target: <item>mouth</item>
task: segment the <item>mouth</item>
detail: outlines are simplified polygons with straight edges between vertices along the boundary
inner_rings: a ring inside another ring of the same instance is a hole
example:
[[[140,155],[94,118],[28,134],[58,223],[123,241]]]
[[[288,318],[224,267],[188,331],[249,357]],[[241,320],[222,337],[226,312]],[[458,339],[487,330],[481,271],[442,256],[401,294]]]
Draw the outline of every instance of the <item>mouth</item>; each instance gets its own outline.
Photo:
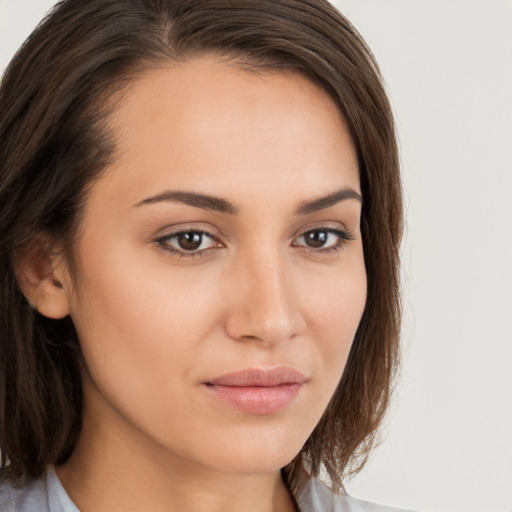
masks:
[[[206,390],[218,400],[223,403],[247,413],[254,414],[271,414],[284,409],[294,402],[303,386],[308,380],[303,374],[289,367],[281,366],[269,369],[257,368],[250,368],[225,374],[204,383]]]

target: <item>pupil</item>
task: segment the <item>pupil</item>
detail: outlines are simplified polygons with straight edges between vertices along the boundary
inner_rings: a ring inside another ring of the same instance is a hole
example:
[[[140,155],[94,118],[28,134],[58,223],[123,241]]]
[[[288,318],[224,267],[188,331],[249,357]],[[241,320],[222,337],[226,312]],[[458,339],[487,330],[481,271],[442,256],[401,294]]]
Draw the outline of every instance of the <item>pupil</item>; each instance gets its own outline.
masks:
[[[180,247],[185,250],[190,251],[195,250],[199,248],[202,242],[202,234],[195,232],[190,232],[186,233],[181,233],[178,237],[178,242]]]
[[[308,233],[307,232],[305,239],[308,246],[315,248],[322,247],[326,243],[328,235],[328,231],[313,231]]]

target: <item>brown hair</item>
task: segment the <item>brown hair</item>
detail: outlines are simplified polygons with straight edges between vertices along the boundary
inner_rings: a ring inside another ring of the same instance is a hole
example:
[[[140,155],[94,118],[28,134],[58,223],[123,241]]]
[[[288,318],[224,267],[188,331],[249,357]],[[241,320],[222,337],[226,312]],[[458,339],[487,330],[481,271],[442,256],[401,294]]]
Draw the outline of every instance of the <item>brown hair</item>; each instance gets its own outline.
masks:
[[[69,457],[80,434],[82,405],[79,342],[71,319],[51,320],[32,310],[21,292],[16,273],[16,261],[27,252],[41,234],[50,235],[72,250],[88,185],[110,164],[116,143],[104,127],[109,113],[107,100],[142,69],[167,61],[186,60],[205,53],[214,53],[256,70],[296,70],[326,90],[346,119],[358,153],[363,205],[361,225],[368,284],[367,302],[342,379],[322,419],[296,458],[282,471],[290,487],[297,487],[302,468],[316,476],[323,465],[336,485],[342,485],[344,477],[362,468],[376,439],[377,429],[387,408],[397,364],[400,317],[398,264],[402,224],[402,204],[398,156],[392,114],[375,60],[356,29],[326,0],[77,0],[60,1],[19,50],[5,72],[0,89],[0,292],[0,479],[14,481],[41,476],[48,464],[60,464]]]

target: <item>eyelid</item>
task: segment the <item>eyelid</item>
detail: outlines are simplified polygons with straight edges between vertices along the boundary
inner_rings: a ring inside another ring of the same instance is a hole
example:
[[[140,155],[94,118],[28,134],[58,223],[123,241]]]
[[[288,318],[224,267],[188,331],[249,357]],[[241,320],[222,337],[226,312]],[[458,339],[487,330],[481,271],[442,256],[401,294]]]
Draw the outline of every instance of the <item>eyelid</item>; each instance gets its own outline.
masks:
[[[295,232],[296,234],[303,233],[312,229],[339,229],[345,231],[349,231],[349,229],[345,222],[338,220],[331,219],[331,220],[319,218],[318,220],[314,219],[305,223],[301,223],[299,228]]]
[[[215,226],[207,222],[198,221],[200,222],[191,221],[193,222],[182,222],[174,224],[170,224],[160,229],[151,237],[153,240],[157,239],[170,237],[170,236],[186,232],[203,232],[214,238],[223,238],[224,236],[222,232]]]
[[[316,230],[322,230],[331,231],[342,232],[351,236],[353,235],[353,231],[347,227],[344,223],[337,221],[327,221],[314,221],[307,224],[303,224],[300,228],[296,229],[292,236],[293,239],[303,235],[308,232]]]
[[[163,234],[155,236],[152,241],[162,250],[180,257],[181,258],[188,258],[201,257],[216,249],[221,249],[226,247],[222,234],[215,234],[211,231],[219,231],[216,229],[206,229],[201,226],[186,224],[178,224],[173,226],[167,226],[164,230],[160,230]],[[337,252],[341,249],[349,242],[355,238],[351,231],[347,229],[341,223],[322,222],[320,223],[312,223],[308,226],[304,226],[294,234],[290,245],[310,253],[319,254],[333,252]],[[194,249],[189,251],[171,245],[170,240],[182,234],[196,233],[209,238],[212,242],[213,246],[200,249]],[[314,247],[304,243],[297,243],[297,240],[314,231],[321,232],[325,232],[338,237],[337,243],[326,246]],[[170,230],[171,227],[175,229]]]
[[[211,229],[206,229],[202,226],[186,224],[176,224],[178,225],[168,226],[160,231],[161,235],[157,234],[152,241],[162,250],[175,256],[182,258],[188,258],[201,257],[215,249],[220,249],[226,247],[221,239],[221,235],[212,233],[219,230]],[[174,238],[187,233],[196,233],[209,238],[212,242],[213,246],[202,249],[198,249],[189,251],[172,246],[170,242]]]
[[[294,241],[303,237],[307,234],[313,232],[325,232],[336,235],[338,238],[337,242],[333,245],[317,248],[309,246],[306,244],[296,244],[292,241],[292,246],[296,247],[300,247],[310,252],[317,253],[336,251],[342,249],[345,244],[355,239],[355,236],[348,230],[344,228],[328,226],[317,226],[301,230],[300,234],[294,237]]]

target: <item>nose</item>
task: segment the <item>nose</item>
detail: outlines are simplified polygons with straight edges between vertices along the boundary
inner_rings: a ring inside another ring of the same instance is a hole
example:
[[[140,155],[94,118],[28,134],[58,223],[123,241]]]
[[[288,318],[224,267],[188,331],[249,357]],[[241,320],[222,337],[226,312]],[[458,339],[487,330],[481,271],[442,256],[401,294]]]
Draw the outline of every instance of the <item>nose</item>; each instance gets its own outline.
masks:
[[[252,340],[269,344],[275,344],[288,340],[301,333],[305,329],[306,323],[302,315],[300,305],[300,297],[294,283],[293,269],[283,256],[262,251],[258,254],[254,254],[247,258],[242,258],[230,269],[230,297],[226,323],[226,330],[231,339],[242,340]]]

